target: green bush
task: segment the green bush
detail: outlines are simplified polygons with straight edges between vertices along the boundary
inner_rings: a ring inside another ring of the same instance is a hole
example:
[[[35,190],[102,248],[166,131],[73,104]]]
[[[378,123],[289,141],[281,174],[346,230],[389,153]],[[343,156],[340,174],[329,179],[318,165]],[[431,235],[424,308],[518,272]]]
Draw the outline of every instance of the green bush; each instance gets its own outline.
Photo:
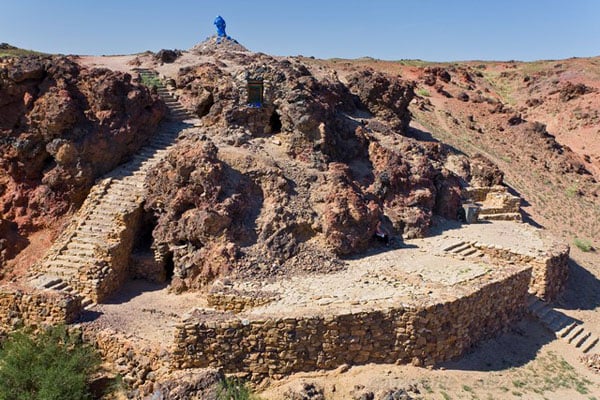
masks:
[[[416,90],[417,95],[418,95],[422,97],[430,97],[431,95],[429,91],[425,89],[420,88]]]
[[[243,381],[236,378],[226,378],[219,383],[219,387],[217,393],[217,400],[256,400],[257,398],[252,394],[251,390],[247,388]]]
[[[51,327],[36,335],[18,332],[9,336],[0,349],[0,400],[78,400],[91,398],[87,383],[89,375],[98,370],[100,363],[100,358],[90,346],[83,344],[79,338],[69,333],[64,326]]]
[[[587,240],[583,239],[575,238],[574,241],[575,246],[579,248],[580,250],[584,252],[588,252],[592,250],[593,248],[592,244]]]
[[[160,86],[161,82],[159,78],[155,76],[149,75],[141,75],[141,83],[149,88],[158,87]]]

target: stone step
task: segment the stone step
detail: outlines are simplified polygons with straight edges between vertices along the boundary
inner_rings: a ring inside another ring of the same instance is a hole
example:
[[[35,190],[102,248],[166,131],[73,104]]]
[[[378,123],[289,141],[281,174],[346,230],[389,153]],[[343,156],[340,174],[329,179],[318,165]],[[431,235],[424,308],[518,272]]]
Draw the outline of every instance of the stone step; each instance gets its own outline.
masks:
[[[467,250],[462,252],[462,255],[466,257],[473,255],[479,251],[475,248],[471,247],[471,248]]]
[[[92,251],[96,249],[96,245],[92,243],[87,242],[83,242],[79,240],[77,240],[77,237],[72,237],[68,244],[67,243],[66,249],[76,251]]]
[[[89,263],[94,261],[94,258],[90,257],[83,257],[75,255],[61,253],[54,259],[57,261],[63,261],[79,265],[84,265],[89,264]]]
[[[554,310],[550,306],[546,305],[545,306],[541,308],[536,312],[535,313],[539,319],[544,320],[545,316],[549,314],[552,314]]]
[[[78,227],[78,231],[81,232],[103,233],[104,233],[108,234],[111,230],[110,228],[98,226],[82,224]]]
[[[59,277],[70,276],[77,274],[79,270],[79,264],[75,264],[62,261],[53,260],[47,263],[47,269],[45,273],[51,275],[55,275]]]
[[[110,186],[113,187],[113,186],[118,189],[125,190],[138,190],[143,188],[143,185],[141,185],[137,182],[133,180],[129,179],[126,181],[119,181]]]
[[[105,227],[111,227],[114,225],[113,220],[113,218],[107,218],[103,216],[99,215],[95,215],[95,216],[90,215],[88,218],[83,221],[82,225],[90,226]]]
[[[557,316],[548,325],[551,330],[556,333],[563,329],[564,327],[569,325],[570,319],[567,318],[561,315],[557,314]]]
[[[456,254],[460,253],[465,250],[469,249],[471,246],[471,244],[469,243],[464,243],[464,244],[455,248],[450,251],[455,254]]]
[[[546,303],[536,298],[536,299],[533,305],[529,307],[529,310],[532,314],[537,315],[537,312],[542,308],[546,306]]]
[[[583,345],[581,348],[583,353],[587,353],[594,349],[600,341],[600,338],[596,337],[598,336],[593,336],[593,337],[589,339],[587,344]]]
[[[570,334],[566,337],[566,340],[570,343],[571,343],[578,338],[577,337],[581,335],[584,332],[584,328],[580,325],[579,325],[574,329],[572,330]]]
[[[441,250],[445,251],[450,251],[456,249],[456,248],[464,245],[466,243],[464,242],[457,242],[459,243],[454,243],[449,246],[446,247]]]
[[[107,191],[109,192],[113,190],[133,190],[137,188],[136,183],[138,182],[134,182],[129,179],[127,180],[115,180],[110,186]]]
[[[61,289],[60,290],[67,293],[73,293],[74,291],[74,289],[70,286],[66,285],[68,286],[66,286]]]
[[[123,194],[111,193],[109,193],[104,196],[103,200],[106,199],[120,201],[135,201],[135,200],[137,196],[134,194],[127,195]]]
[[[106,199],[103,203],[106,205],[109,205],[117,207],[128,207],[137,206],[139,202],[135,201],[123,200],[110,199]]]
[[[92,308],[96,305],[92,300],[88,298],[84,298],[81,304],[84,310],[88,310]]]
[[[91,259],[95,258],[96,254],[94,250],[94,248],[85,248],[77,247],[77,243],[69,243],[67,249],[69,253],[75,256],[87,258]]]
[[[493,220],[516,221],[521,221],[522,217],[520,213],[499,213],[495,214],[489,214],[479,215],[479,219],[482,220],[492,221]]]
[[[574,329],[578,326],[577,322],[572,322],[572,323],[566,326],[560,330],[557,334],[559,337],[564,338],[571,333],[573,329]]]
[[[101,241],[97,235],[89,235],[85,232],[76,232],[76,234],[71,240],[71,242],[97,245],[101,243],[103,242]]]
[[[62,281],[59,284],[55,285],[49,289],[54,290],[61,290],[69,286],[68,285],[66,282]]]
[[[99,207],[95,207],[91,213],[90,212],[90,217],[101,217],[103,218],[112,220],[117,214],[117,213],[99,209]]]
[[[574,341],[575,347],[580,348],[587,340],[587,339],[591,337],[591,333],[586,331],[585,331],[577,338],[578,339]]]
[[[56,286],[63,282],[62,279],[56,278],[50,280],[44,284],[42,286],[47,289],[51,289]]]
[[[83,237],[89,238],[88,244],[89,243],[97,243],[103,239],[106,238],[107,232],[102,232],[86,230],[87,229],[82,229],[79,226],[75,232],[75,233],[78,237],[82,238]]]

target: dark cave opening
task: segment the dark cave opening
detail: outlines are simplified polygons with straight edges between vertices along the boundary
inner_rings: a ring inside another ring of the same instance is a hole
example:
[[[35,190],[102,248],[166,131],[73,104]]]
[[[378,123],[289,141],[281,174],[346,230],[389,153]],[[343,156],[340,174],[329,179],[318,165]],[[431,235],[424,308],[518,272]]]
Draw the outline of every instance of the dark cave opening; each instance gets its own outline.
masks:
[[[281,120],[279,115],[276,110],[274,110],[270,117],[269,121],[269,125],[271,129],[271,134],[279,133],[281,132],[282,126]]]
[[[166,282],[170,283],[173,277],[174,273],[174,267],[173,254],[172,252],[168,252],[164,257],[164,266]]]

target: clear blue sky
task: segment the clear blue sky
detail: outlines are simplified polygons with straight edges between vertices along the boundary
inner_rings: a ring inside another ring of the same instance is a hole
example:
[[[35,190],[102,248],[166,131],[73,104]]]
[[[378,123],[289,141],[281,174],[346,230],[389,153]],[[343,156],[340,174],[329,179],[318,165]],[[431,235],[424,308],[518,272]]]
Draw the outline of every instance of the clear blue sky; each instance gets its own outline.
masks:
[[[304,55],[322,58],[339,57],[353,58],[367,56],[384,59],[419,59],[441,61],[480,59],[491,60],[527,60],[593,56],[600,55],[600,0],[332,0],[256,0],[252,1],[156,0],[2,0],[0,7],[0,40],[20,47],[47,52],[71,54],[123,54],[165,48],[186,49],[214,34],[213,19],[220,14],[227,20],[227,33],[252,50],[277,55]]]

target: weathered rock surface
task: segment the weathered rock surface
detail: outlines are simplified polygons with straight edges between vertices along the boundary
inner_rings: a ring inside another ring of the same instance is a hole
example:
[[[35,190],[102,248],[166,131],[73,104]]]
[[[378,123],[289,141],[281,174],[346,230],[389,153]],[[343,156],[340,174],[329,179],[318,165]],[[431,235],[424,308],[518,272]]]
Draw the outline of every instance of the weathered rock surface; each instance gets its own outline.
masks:
[[[342,80],[333,72],[309,68],[298,58],[277,59],[261,54],[228,50],[224,46],[210,62],[205,57],[199,65],[181,68],[173,82],[179,101],[202,117],[204,136],[182,138],[177,148],[151,172],[146,182],[150,190],[146,209],[157,216],[158,222],[153,234],[155,248],[165,260],[174,260],[173,287],[177,290],[199,287],[225,274],[269,275],[294,271],[330,270],[339,268],[334,257],[356,254],[377,245],[374,236],[378,226],[391,237],[418,237],[426,234],[434,213],[455,219],[461,200],[462,186],[483,172],[464,158],[465,180],[445,166],[449,151],[440,143],[419,141],[405,136],[410,117],[408,105],[414,95],[412,83],[387,75],[366,70],[349,75]],[[247,79],[264,80],[264,100],[260,107],[247,105]]]
[[[71,208],[79,206],[96,178],[115,167],[143,145],[154,131],[165,112],[165,106],[144,87],[132,83],[130,75],[103,69],[85,69],[72,60],[64,57],[25,57],[12,60],[0,68],[0,216],[17,224],[20,232],[26,233],[48,225]]]
[[[19,234],[17,225],[10,221],[0,218],[0,266],[4,265],[5,261],[12,259],[21,249],[25,247],[28,240]]]

